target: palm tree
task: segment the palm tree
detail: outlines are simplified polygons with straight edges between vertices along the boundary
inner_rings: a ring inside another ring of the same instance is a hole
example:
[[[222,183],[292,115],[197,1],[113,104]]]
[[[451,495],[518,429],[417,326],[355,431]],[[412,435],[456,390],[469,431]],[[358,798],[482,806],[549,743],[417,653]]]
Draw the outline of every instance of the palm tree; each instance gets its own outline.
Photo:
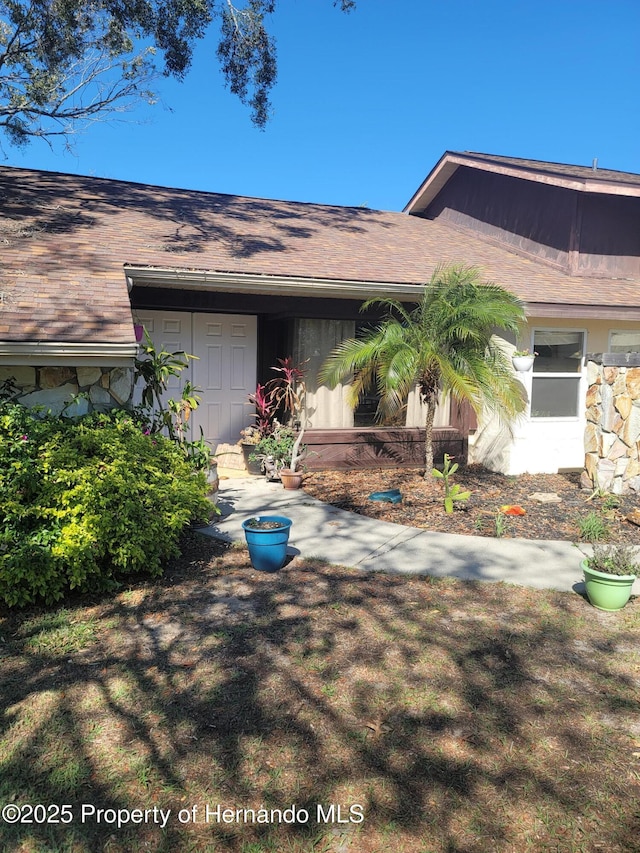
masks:
[[[332,387],[345,378],[353,377],[347,402],[355,408],[363,392],[376,389],[380,396],[376,418],[381,422],[390,422],[402,412],[410,391],[417,385],[426,408],[425,425],[425,478],[430,476],[433,466],[433,425],[436,406],[443,391],[459,402],[468,401],[479,416],[482,411],[497,413],[507,425],[526,407],[522,389],[513,372],[510,360],[493,337],[496,331],[517,332],[525,318],[523,303],[513,294],[492,282],[483,282],[478,267],[454,265],[438,267],[423,291],[419,304],[412,311],[391,298],[373,298],[362,304],[361,311],[378,303],[387,308],[387,314],[381,322],[360,338],[348,339],[335,348],[321,368],[319,379]]]

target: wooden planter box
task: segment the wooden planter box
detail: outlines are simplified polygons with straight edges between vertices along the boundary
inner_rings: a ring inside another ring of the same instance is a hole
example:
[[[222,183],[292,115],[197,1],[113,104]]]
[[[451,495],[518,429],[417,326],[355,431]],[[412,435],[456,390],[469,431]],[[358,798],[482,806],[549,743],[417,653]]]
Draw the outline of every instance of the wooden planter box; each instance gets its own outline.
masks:
[[[308,448],[304,464],[308,470],[371,468],[419,467],[424,465],[424,429],[414,428],[388,428],[369,427],[348,429],[305,429],[304,442]],[[460,462],[466,462],[467,441],[462,432],[453,427],[435,429],[433,439],[435,460],[441,462],[445,452],[453,456]]]

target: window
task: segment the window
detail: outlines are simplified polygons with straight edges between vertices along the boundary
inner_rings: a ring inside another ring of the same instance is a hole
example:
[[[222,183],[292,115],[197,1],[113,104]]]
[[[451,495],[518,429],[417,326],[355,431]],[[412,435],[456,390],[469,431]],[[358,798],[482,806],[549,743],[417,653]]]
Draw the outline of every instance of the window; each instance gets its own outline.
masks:
[[[359,427],[367,427],[380,425],[376,419],[376,415],[380,399],[380,395],[376,388],[370,388],[366,394],[362,395],[358,404],[354,412],[354,426]],[[376,328],[377,324],[372,322],[360,321],[356,321],[356,337],[359,338]],[[385,423],[385,427],[393,425],[400,426],[404,425],[404,413],[400,413],[393,423]]]
[[[609,352],[616,353],[640,352],[640,331],[632,330],[618,331],[620,330],[614,330],[610,332],[609,341]]]
[[[580,396],[580,387],[585,334],[581,331],[554,329],[534,331],[533,350],[539,354],[534,361],[531,397],[531,418],[575,418],[579,416]]]

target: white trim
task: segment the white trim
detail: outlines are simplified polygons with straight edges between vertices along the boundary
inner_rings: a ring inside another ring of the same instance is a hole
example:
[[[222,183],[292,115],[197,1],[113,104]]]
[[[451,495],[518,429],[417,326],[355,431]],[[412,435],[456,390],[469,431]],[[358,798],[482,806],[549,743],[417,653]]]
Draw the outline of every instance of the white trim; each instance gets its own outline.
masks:
[[[536,423],[575,423],[581,420],[579,416],[571,416],[573,417],[565,416],[554,417],[552,416],[531,416],[531,420]]]
[[[381,281],[362,281],[293,276],[272,275],[196,270],[185,270],[169,268],[137,267],[133,265],[124,265],[124,271],[129,284],[141,286],[179,287],[235,293],[244,293],[274,295],[349,298],[360,299],[381,296],[397,299],[401,301],[420,301],[423,291],[424,284],[403,284]]]
[[[33,365],[44,366],[66,364],[77,366],[90,366],[99,364],[103,366],[128,366],[138,354],[138,344],[91,343],[0,341],[0,365]]]
[[[337,298],[364,300],[376,296],[394,298],[402,302],[420,302],[424,289],[424,283],[412,284],[393,282],[323,279],[308,277],[220,272],[201,270],[183,270],[170,268],[140,267],[133,265],[123,265],[129,292],[134,285],[142,287],[165,287],[230,293]],[[565,315],[571,320],[579,319],[640,319],[640,306],[578,305],[572,303],[530,302],[525,300],[525,309],[528,315],[561,318]]]

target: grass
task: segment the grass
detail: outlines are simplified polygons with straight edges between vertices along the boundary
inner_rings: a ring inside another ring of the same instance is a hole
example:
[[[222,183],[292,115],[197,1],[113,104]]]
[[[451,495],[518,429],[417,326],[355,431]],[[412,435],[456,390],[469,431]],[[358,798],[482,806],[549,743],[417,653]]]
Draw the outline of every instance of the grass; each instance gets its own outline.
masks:
[[[41,654],[52,657],[65,655],[77,652],[94,642],[96,626],[94,620],[81,618],[76,622],[72,613],[65,608],[49,613],[45,613],[24,621],[17,633],[23,640],[23,647],[26,653]]]
[[[0,735],[0,801],[10,803],[72,806],[71,823],[0,823],[0,848],[7,853],[181,851],[252,853],[372,853],[392,848],[399,853],[538,853],[544,851],[587,853],[640,850],[640,619],[637,599],[616,615],[593,610],[580,595],[537,591],[507,585],[369,575],[298,559],[273,576],[252,571],[244,549],[232,549],[198,538],[188,543],[188,556],[172,565],[163,580],[134,587],[108,599],[72,599],[56,610],[0,614],[0,677],[3,701]],[[241,811],[229,823],[216,819],[216,806]],[[135,808],[141,823],[125,821]]]
[[[579,530],[581,539],[588,542],[600,542],[608,539],[610,531],[607,523],[596,511],[591,511],[583,518],[578,521]]]

